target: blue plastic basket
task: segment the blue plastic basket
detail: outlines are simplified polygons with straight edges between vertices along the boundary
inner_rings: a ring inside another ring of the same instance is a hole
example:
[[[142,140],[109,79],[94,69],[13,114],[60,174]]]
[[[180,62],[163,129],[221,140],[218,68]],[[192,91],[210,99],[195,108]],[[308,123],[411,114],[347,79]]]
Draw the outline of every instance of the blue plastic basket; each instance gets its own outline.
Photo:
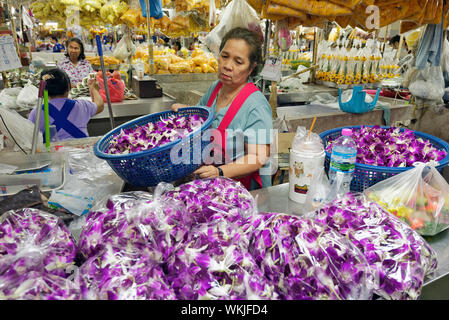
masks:
[[[209,108],[196,106],[192,107],[180,108],[178,112],[168,111],[143,116],[128,122],[112,130],[103,136],[94,146],[94,154],[108,163],[118,176],[131,185],[139,187],[148,187],[155,186],[161,182],[172,182],[184,178],[192,173],[202,165],[201,158],[203,150],[210,142],[202,140],[202,133],[211,126],[213,119],[213,112],[209,112]],[[104,153],[108,148],[113,137],[123,129],[135,128],[146,124],[150,122],[156,122],[175,114],[179,116],[187,116],[198,115],[204,119],[206,119],[201,128],[191,132],[187,137],[163,145],[152,149],[123,155],[110,154]],[[170,156],[173,148],[177,155],[177,162],[173,163]]]
[[[375,166],[357,163],[356,162],[353,178],[351,182],[350,190],[356,192],[361,192],[373,185],[381,181],[408,170],[412,169],[414,167],[389,167]],[[434,147],[440,150],[445,150],[448,154],[445,158],[438,162],[441,163],[436,168],[441,172],[443,168],[449,164],[449,145],[448,143],[434,136],[418,131],[413,131],[416,136],[430,141]],[[337,139],[341,134],[342,128],[350,128],[354,130],[359,130],[362,126],[349,126],[347,127],[342,127],[322,132],[320,136],[324,144],[325,148],[330,138],[333,140]],[[326,151],[325,154],[325,169],[328,173],[330,161],[330,153]],[[383,126],[382,128],[391,128],[389,127]],[[402,127],[401,132],[405,131]],[[365,126],[369,128],[373,126]]]

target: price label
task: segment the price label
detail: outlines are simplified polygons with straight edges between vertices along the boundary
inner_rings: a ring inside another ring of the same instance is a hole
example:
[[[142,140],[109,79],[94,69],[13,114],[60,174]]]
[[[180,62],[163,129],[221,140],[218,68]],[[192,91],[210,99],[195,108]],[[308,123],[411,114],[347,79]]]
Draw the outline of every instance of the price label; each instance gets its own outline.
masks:
[[[269,57],[266,61],[263,69],[261,73],[261,77],[262,76],[264,80],[276,81],[279,82],[281,78],[281,67],[282,69],[281,60],[277,57]]]
[[[21,63],[17,54],[17,53],[12,36],[8,35],[0,36],[0,72],[6,71],[22,67]]]

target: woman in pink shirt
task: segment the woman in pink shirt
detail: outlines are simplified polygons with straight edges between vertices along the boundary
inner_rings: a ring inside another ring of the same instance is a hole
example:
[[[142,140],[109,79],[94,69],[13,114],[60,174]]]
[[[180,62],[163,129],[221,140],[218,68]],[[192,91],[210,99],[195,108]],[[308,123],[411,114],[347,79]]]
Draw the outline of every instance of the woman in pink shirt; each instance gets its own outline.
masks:
[[[85,59],[84,46],[81,40],[77,38],[72,38],[66,43],[67,50],[64,58],[57,63],[57,67],[66,72],[69,77],[71,82],[71,86],[74,87],[90,74],[94,72],[94,71],[89,61]]]
[[[41,78],[45,79],[49,97],[49,123],[56,126],[58,136],[59,140],[63,140],[88,137],[87,124],[91,117],[103,111],[104,107],[104,103],[99,91],[99,85],[95,79],[90,79],[88,84],[93,101],[83,100],[76,100],[68,99],[70,88],[70,80],[67,74],[58,68],[44,70],[41,74]],[[36,116],[36,108],[34,108],[29,115],[28,119],[34,123]],[[45,136],[44,116],[41,116],[40,130]]]

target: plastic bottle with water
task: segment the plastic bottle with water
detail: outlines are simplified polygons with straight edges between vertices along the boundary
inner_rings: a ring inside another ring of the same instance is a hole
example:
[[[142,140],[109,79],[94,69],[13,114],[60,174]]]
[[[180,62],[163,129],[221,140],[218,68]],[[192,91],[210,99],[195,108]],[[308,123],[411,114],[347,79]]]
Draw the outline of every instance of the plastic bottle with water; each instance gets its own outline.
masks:
[[[352,130],[348,128],[342,129],[342,134],[335,142],[332,149],[329,171],[329,177],[331,184],[337,189],[337,194],[344,194],[350,191],[350,186],[354,171],[357,153],[357,146],[351,136],[352,134]]]

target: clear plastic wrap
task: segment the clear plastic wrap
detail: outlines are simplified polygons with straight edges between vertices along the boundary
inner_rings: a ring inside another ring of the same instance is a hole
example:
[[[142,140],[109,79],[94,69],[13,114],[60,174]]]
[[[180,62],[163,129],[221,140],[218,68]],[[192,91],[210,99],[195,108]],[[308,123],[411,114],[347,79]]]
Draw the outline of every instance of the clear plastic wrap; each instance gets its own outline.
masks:
[[[253,219],[252,224],[249,230],[253,229],[249,250],[266,276],[271,282],[277,284],[276,289],[280,299],[301,300],[328,299],[332,300],[351,299],[371,299],[377,280],[377,274],[372,270],[363,254],[347,239],[331,228],[314,222],[313,220],[289,215],[272,213],[267,214],[263,213]]]
[[[122,247],[117,247],[107,244],[102,251],[88,259],[80,268],[75,277],[75,283],[79,284],[83,299],[94,300],[168,300],[175,299],[175,294],[168,284],[164,273],[160,266],[153,260],[151,249],[147,247],[137,250],[130,248],[126,250]]]
[[[248,234],[243,232],[239,226],[225,219],[217,219],[206,223],[202,223],[193,227],[187,240],[169,258],[166,264],[167,272],[167,277],[176,293],[178,299],[201,299],[224,300],[247,299],[276,299],[277,295],[274,291],[275,286],[265,278],[263,273],[257,266],[254,259],[247,250],[249,242]]]
[[[0,278],[0,300],[81,300],[81,293],[79,288],[75,283],[68,279],[52,274],[35,271],[31,271],[27,273],[6,278],[2,276]]]
[[[174,199],[182,202],[185,207],[185,215],[190,216],[193,224],[207,222],[217,219],[224,218],[232,222],[240,222],[252,216],[257,213],[257,203],[253,197],[246,188],[237,181],[224,177],[218,177],[216,178],[195,180],[177,187],[173,190],[163,194],[162,199],[165,200]]]
[[[99,253],[109,244],[115,247],[143,249],[148,247],[153,249],[153,259],[158,262],[164,261],[171,253],[177,243],[183,240],[188,231],[189,216],[184,214],[185,210],[181,202],[172,199],[162,198],[161,194],[168,185],[160,184],[156,189],[155,194],[150,201],[140,193],[136,195],[121,194],[110,198],[105,208],[90,212],[86,218],[86,222],[81,231],[78,246],[80,252],[84,258],[89,258]]]
[[[37,209],[27,208],[9,211],[0,216],[0,275],[3,277],[20,276],[31,271],[36,271],[53,274],[64,277],[68,267],[74,265],[76,252],[76,247],[72,237],[69,231],[60,218]]]
[[[304,206],[304,212],[310,212],[316,210],[327,202],[328,196],[331,192],[331,186],[327,176],[325,172],[324,168],[319,168],[317,167],[313,173],[310,187],[307,194]]]
[[[449,228],[449,185],[440,173],[433,167],[427,167],[427,164],[421,163],[414,168],[382,181],[365,190],[364,193],[368,198],[380,204],[387,210],[408,224],[413,229],[421,235],[432,236],[448,228]]]
[[[374,293],[382,298],[394,300],[417,299],[421,291],[425,276],[436,269],[437,263],[436,253],[421,236],[404,223],[377,204],[369,201],[363,195],[348,193],[344,197],[340,197],[316,211],[306,215],[313,218],[316,222],[329,227],[348,239],[363,252],[373,271],[379,274],[378,286],[374,288]]]

